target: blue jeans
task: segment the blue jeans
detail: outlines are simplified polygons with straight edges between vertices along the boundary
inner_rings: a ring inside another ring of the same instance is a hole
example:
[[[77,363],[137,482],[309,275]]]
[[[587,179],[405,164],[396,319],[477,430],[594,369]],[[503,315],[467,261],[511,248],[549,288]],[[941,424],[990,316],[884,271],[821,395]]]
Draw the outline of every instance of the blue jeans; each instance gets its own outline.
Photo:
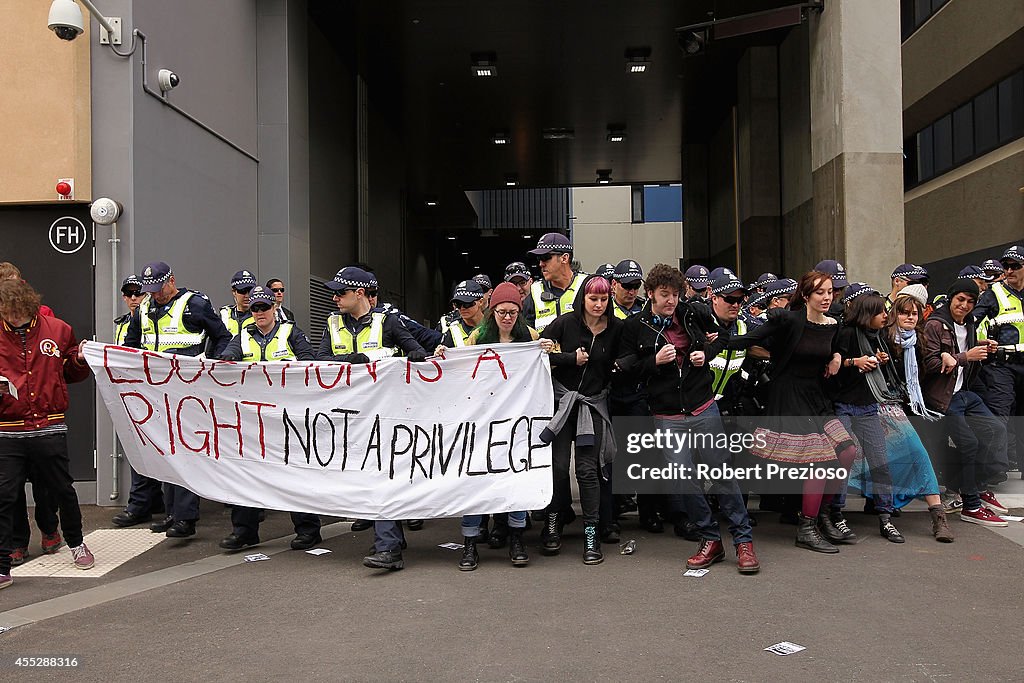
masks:
[[[479,536],[481,524],[483,519],[483,515],[463,515],[461,523],[462,536],[468,538]],[[524,529],[526,525],[526,511],[508,512],[508,527],[514,529]]]
[[[671,507],[677,511],[684,509],[690,521],[696,525],[703,540],[721,541],[719,526],[711,511],[701,485],[694,478],[678,481],[685,493],[669,495]],[[727,519],[734,544],[753,541],[749,515],[739,487],[734,479],[713,480],[710,491],[717,496],[720,509]],[[698,416],[684,416],[679,419],[655,418],[655,428],[682,434],[686,432],[720,434],[726,432],[717,405],[713,403]],[[667,462],[680,464],[692,473],[697,460],[713,468],[731,463],[728,450],[712,447],[696,449],[686,442],[677,453],[674,449],[663,449]],[[695,456],[695,449],[699,458]]]
[[[396,521],[374,521],[375,543],[374,547],[377,552],[396,551],[401,551],[401,545],[404,538],[404,533],[400,523]]]
[[[877,512],[889,514],[893,513],[892,482],[887,456],[884,431],[876,404],[861,406],[835,402],[835,411],[846,430],[857,437],[864,458],[868,467],[867,472],[872,484],[872,498]],[[846,499],[846,483],[831,503],[831,510],[838,511],[844,507]]]
[[[1007,435],[1005,424],[992,413],[978,395],[968,390],[962,390],[952,395],[944,420],[950,437],[956,446],[959,458],[960,492],[965,510],[975,510],[980,507],[979,484],[986,485],[985,475],[1005,467]]]

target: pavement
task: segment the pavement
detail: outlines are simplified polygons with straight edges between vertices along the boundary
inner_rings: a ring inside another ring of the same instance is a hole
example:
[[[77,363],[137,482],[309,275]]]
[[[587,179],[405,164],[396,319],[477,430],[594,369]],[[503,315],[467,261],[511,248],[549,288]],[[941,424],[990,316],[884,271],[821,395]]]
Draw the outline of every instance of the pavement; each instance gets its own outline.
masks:
[[[588,680],[863,681],[1023,680],[1017,626],[1024,603],[1019,587],[1024,571],[1024,522],[997,531],[952,520],[956,543],[940,545],[931,538],[927,512],[906,512],[895,521],[907,538],[905,545],[888,544],[877,532],[877,519],[856,511],[847,516],[863,540],[831,557],[793,547],[794,527],[780,524],[775,513],[756,512],[755,542],[763,569],[757,576],[739,575],[733,554],[701,578],[683,577],[684,561],[696,545],[668,533],[655,535],[639,529],[635,516],[623,520],[623,540],[636,539],[636,553],[625,557],[606,544],[603,565],[583,566],[581,522],[568,526],[562,552],[553,558],[539,555],[539,528],[527,532],[531,565],[513,569],[504,550],[483,549],[478,571],[458,572],[459,552],[437,546],[460,540],[457,520],[428,520],[423,531],[409,532],[405,571],[374,571],[360,565],[373,531],[352,533],[349,523],[328,520],[323,547],[333,552],[318,556],[287,549],[293,535],[287,513],[271,512],[261,528],[264,544],[235,554],[222,552],[216,544],[230,529],[228,509],[204,500],[198,536],[187,540],[165,539],[101,576],[20,577],[0,598],[0,664],[0,680],[48,680],[136,681],[155,676],[177,680],[512,681]],[[16,657],[76,657],[74,668],[28,668],[15,665]],[[86,532],[108,527],[114,508],[83,507]],[[1004,483],[996,494],[1024,509],[1024,481]],[[807,649],[784,657],[763,650],[783,640]],[[271,558],[247,563],[244,556],[260,551]],[[851,497],[848,508],[859,511],[859,500]]]

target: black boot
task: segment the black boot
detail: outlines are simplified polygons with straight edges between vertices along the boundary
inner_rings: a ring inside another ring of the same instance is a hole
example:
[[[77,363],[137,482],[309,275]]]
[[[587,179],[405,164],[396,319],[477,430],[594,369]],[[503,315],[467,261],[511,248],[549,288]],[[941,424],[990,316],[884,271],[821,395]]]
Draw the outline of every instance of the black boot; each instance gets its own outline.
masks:
[[[556,512],[550,512],[546,514],[545,527],[542,533],[542,552],[546,555],[555,555],[560,551],[561,545],[561,536],[562,528],[560,522],[560,515]]]
[[[880,535],[890,542],[900,544],[905,542],[905,539],[901,533],[892,523],[889,514],[883,513],[879,513],[879,523]]]
[[[822,511],[819,515],[817,521],[820,532],[823,537],[833,544],[857,544],[858,538],[849,526],[841,512],[835,511],[830,513]]]
[[[511,528],[509,531],[508,541],[509,545],[509,556],[513,566],[519,567],[528,565],[529,557],[522,537],[523,529],[517,528]]]
[[[490,549],[499,549],[505,546],[510,534],[510,529],[507,524],[502,524],[496,519],[490,534],[487,538],[487,544]]]
[[[799,514],[798,517],[798,527],[795,545],[818,552],[831,554],[839,552],[839,549],[821,537],[816,527],[816,519]]]
[[[477,548],[477,537],[464,537],[464,551],[459,563],[459,571],[473,571],[478,567],[479,559]]]
[[[583,562],[588,565],[593,565],[603,563],[603,557],[600,540],[596,526],[587,526],[584,528],[585,538],[585,544]]]

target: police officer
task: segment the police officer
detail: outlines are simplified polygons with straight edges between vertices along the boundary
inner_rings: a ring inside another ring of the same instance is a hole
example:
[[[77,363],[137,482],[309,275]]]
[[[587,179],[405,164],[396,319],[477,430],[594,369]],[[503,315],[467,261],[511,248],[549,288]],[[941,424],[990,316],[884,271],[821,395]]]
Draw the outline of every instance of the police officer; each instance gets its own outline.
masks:
[[[128,308],[128,312],[114,320],[115,329],[114,332],[114,343],[118,345],[123,345],[130,320],[132,315],[142,302],[144,295],[141,289],[141,283],[137,276],[133,274],[128,276],[122,281],[121,290],[123,301]]]
[[[747,325],[739,316],[741,306],[749,292],[743,283],[736,276],[725,274],[713,281],[711,288],[711,308],[718,325],[732,335],[743,335],[747,333]],[[730,379],[738,372],[743,364],[746,354],[744,350],[724,349],[707,363],[713,375],[712,388],[715,400],[721,403]]]
[[[1014,430],[1010,417],[1024,413],[1024,330],[1024,248],[1014,245],[1006,250],[1000,260],[1005,275],[1001,281],[992,283],[981,295],[974,312],[979,339],[994,339],[1004,351],[982,368],[981,379],[984,386],[982,397],[992,413],[1008,422],[1008,459],[1012,468],[1024,463],[1024,435],[1020,429]]]
[[[128,504],[124,510],[112,518],[112,523],[119,527],[127,527],[151,521],[153,512],[163,509],[161,482],[139,474],[130,465],[131,483]],[[122,297],[129,311],[114,320],[114,344],[125,345],[125,340],[131,318],[147,295],[142,292],[142,283],[136,275],[132,274],[124,279],[121,287]]]
[[[339,312],[330,316],[317,355],[317,359],[354,363],[365,363],[394,356],[401,350],[413,362],[423,361],[428,355],[397,318],[382,311],[373,309],[366,293],[368,289],[376,291],[378,283],[371,274],[356,266],[348,266],[337,273],[332,281],[326,282],[325,286],[331,290]],[[364,567],[399,570],[405,567],[401,552],[404,541],[404,535],[398,521],[376,521],[375,526],[375,553],[363,559]]]
[[[219,357],[232,337],[205,295],[199,292],[177,287],[175,277],[170,266],[164,262],[153,262],[146,265],[141,274],[142,292],[151,294],[132,315],[125,337],[124,346],[186,356],[201,356],[208,347],[212,356]],[[195,534],[195,523],[199,516],[199,497],[187,489],[175,484],[165,483],[163,489],[166,516],[162,521],[153,523],[149,528],[156,533],[164,533],[171,538],[184,538]],[[129,493],[129,509],[149,509],[149,500],[140,506]]]
[[[595,274],[606,279],[611,282],[615,267],[615,264],[609,263],[602,264],[596,269]]]
[[[979,266],[973,265],[967,265],[958,274],[956,279],[960,280],[965,279],[971,279],[978,285],[980,293],[986,291],[993,280],[992,276],[986,274]]]
[[[980,267],[985,274],[991,277],[990,283],[1002,280],[1004,276],[1004,272],[1002,266],[998,260],[994,259],[988,259],[983,262]]]
[[[708,269],[702,265],[697,264],[688,268],[685,273],[685,289],[684,298],[688,300],[694,297],[707,298],[711,280]]]
[[[529,296],[533,282],[532,274],[526,265],[520,261],[516,261],[507,265],[505,270],[504,281],[509,282],[516,286],[520,292],[523,302]]]
[[[247,362],[305,360],[315,360],[315,354],[307,337],[293,322],[281,322],[276,319],[276,302],[272,291],[262,287],[254,287],[248,295],[249,309],[254,322],[244,327],[234,336],[221,355],[221,359]],[[259,543],[259,523],[260,509],[233,505],[231,515],[233,532],[220,542],[220,547],[232,551]],[[320,518],[313,513],[291,512],[291,518],[297,535],[291,542],[291,549],[306,550],[322,542]]]
[[[480,285],[484,293],[484,296],[481,304],[483,309],[489,308],[490,298],[494,288],[491,279],[486,274],[478,273],[471,278]]]
[[[748,289],[752,295],[763,293],[766,287],[771,283],[779,279],[774,273],[766,272],[760,275],[755,281],[748,286]]]
[[[611,277],[613,300],[613,314],[619,319],[624,320],[637,313],[642,309],[644,301],[637,296],[643,283],[643,270],[636,261],[627,259],[619,262],[613,269]]]
[[[247,270],[241,270],[234,274],[230,283],[232,296],[234,300],[233,304],[224,306],[219,309],[219,314],[221,319],[228,331],[233,336],[238,335],[241,329],[254,321],[249,313],[250,300],[249,298],[250,292],[258,284],[253,274]]]
[[[480,284],[475,279],[460,281],[453,291],[451,301],[457,308],[460,314],[460,320],[449,326],[436,350],[436,355],[442,355],[444,347],[451,348],[466,346],[465,341],[476,326],[482,322],[484,315],[483,301],[485,294]]]
[[[367,290],[367,297],[374,312],[379,312],[397,318],[401,323],[424,349],[434,348],[441,341],[442,333],[426,327],[407,315],[391,303],[380,303],[379,298],[379,292],[375,276],[371,271],[366,271],[371,277],[373,284],[373,288]]]
[[[891,275],[891,280],[892,284],[890,293],[885,298],[885,308],[888,312],[900,291],[909,284],[919,284],[927,286],[929,281],[929,276],[927,270],[923,267],[915,264],[905,263],[896,267]]]
[[[528,252],[538,257],[542,278],[531,285],[530,296],[523,301],[523,316],[528,325],[540,332],[557,317],[562,314],[573,310],[576,292],[586,277],[585,273],[574,271],[572,266],[573,246],[567,237],[559,233],[553,232],[542,235],[536,248]]]

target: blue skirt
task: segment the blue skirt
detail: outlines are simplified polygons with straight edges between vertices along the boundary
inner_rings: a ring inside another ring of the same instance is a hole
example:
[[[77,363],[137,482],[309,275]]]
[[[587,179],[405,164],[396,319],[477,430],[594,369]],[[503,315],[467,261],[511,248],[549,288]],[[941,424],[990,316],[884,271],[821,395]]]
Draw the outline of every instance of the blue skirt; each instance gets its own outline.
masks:
[[[891,404],[879,405],[879,415],[885,432],[887,457],[892,480],[893,506],[899,510],[918,497],[939,492],[938,484],[930,458],[922,442],[900,406]],[[861,456],[853,465],[849,480],[849,486],[862,492],[865,497],[872,496],[872,484],[869,476],[867,464]]]

